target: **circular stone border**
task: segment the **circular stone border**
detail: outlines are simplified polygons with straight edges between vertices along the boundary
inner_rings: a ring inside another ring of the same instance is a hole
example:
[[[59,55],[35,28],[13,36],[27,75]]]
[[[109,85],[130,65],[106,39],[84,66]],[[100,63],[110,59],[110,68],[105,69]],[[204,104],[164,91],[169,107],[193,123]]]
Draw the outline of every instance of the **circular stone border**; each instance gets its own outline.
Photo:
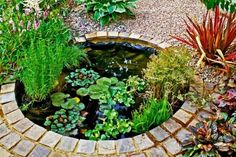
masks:
[[[84,156],[119,157],[140,157],[173,156],[182,157],[182,144],[191,134],[189,127],[194,125],[201,120],[210,116],[213,112],[208,108],[203,108],[199,109],[193,104],[191,102],[185,101],[181,108],[168,120],[159,126],[143,134],[129,138],[116,140],[98,141],[94,141],[81,139],[77,139],[61,135],[52,131],[48,131],[44,128],[34,123],[24,116],[19,107],[16,101],[15,92],[15,82],[2,85],[0,88],[0,153],[5,157],[11,156],[50,157],[80,157]],[[157,40],[148,38],[140,35],[114,32],[95,32],[97,33],[87,34],[83,37],[76,38],[76,43],[82,43],[88,41],[93,42],[97,42],[106,40],[131,41],[147,46],[147,45],[158,49],[170,46]],[[190,86],[198,89],[202,86],[202,81],[196,78],[194,84]]]

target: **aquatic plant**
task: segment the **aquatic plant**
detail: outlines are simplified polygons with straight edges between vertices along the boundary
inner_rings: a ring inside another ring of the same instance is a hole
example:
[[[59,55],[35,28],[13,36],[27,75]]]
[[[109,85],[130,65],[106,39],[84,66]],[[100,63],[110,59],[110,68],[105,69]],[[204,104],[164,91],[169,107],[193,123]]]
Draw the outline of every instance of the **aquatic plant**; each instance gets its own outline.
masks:
[[[67,134],[71,134],[69,133],[78,126],[83,126],[82,122],[86,119],[84,117],[79,114],[81,113],[71,110],[60,109],[59,111],[56,111],[54,115],[47,117],[45,123],[44,121],[44,126],[48,127],[51,130],[58,133],[63,135]]]
[[[65,77],[66,82],[70,84],[71,84],[72,87],[80,86],[81,87],[86,87],[95,83],[96,81],[100,76],[98,73],[93,70],[88,70],[85,68],[81,68],[83,69],[76,69],[75,72],[71,72],[67,77]]]
[[[85,136],[89,138],[91,140],[105,140],[114,139],[118,137],[120,135],[122,135],[130,132],[132,128],[132,122],[127,119],[118,118],[118,112],[113,109],[111,110],[105,110],[103,114],[104,116],[104,118],[99,118],[99,120],[93,130],[88,130],[85,132]]]
[[[81,96],[90,96],[91,99],[98,100],[99,102],[100,107],[99,110],[103,111],[106,109],[111,109],[113,105],[117,104],[118,103],[123,104],[128,107],[134,104],[134,99],[133,92],[128,91],[126,85],[123,81],[119,81],[116,77],[106,78],[107,77],[102,77],[96,81],[96,84],[92,85],[87,88],[81,88],[77,90],[77,94]]]
[[[132,117],[133,127],[132,131],[136,133],[143,133],[147,131],[152,127],[160,125],[160,124],[169,119],[171,115],[171,111],[170,106],[167,100],[165,99],[163,99],[159,101],[153,98],[151,98],[145,102],[144,103],[139,109],[132,112]]]
[[[51,95],[51,97],[52,105],[56,107],[60,107],[64,109],[73,109],[77,111],[80,111],[84,109],[85,107],[86,106],[82,103],[81,103],[79,98],[78,97],[70,98],[69,99],[70,95],[69,94],[65,94],[61,92],[58,92]]]

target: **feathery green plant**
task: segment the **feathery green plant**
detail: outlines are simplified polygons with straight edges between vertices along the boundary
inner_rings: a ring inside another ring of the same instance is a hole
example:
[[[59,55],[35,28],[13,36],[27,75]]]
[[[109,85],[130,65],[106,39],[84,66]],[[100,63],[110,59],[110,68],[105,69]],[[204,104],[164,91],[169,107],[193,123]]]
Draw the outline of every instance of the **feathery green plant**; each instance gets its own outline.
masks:
[[[160,98],[159,99],[163,97],[167,98],[170,103],[174,102],[175,99],[182,91],[184,89],[189,85],[192,80],[194,75],[194,71],[192,67],[188,65],[191,59],[191,56],[187,49],[183,47],[170,47],[159,52],[158,56],[154,55],[151,59],[147,64],[147,68],[145,69],[144,70],[144,77],[150,84],[153,88],[152,90],[155,96],[155,97]]]
[[[69,47],[59,41],[59,39],[56,40],[55,43],[48,44],[46,40],[40,39],[42,40],[36,40],[36,42],[31,42],[30,47],[25,49],[24,50],[24,58],[20,60],[19,64],[22,68],[22,71],[20,75],[20,79],[24,84],[27,95],[31,97],[34,100],[41,100],[45,99],[57,83],[57,80],[62,71],[63,68],[66,64],[78,62],[83,53],[81,50],[76,47]]]

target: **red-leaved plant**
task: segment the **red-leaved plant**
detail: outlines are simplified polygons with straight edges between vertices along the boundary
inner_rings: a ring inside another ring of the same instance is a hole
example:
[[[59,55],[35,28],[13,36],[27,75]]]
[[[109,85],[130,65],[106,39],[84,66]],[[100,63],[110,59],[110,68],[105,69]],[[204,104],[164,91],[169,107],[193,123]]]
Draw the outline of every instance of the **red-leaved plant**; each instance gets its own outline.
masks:
[[[235,59],[236,61],[236,41],[235,43],[236,35],[236,13],[221,13],[219,7],[216,7],[214,16],[211,16],[208,11],[203,17],[202,23],[198,23],[197,21],[193,20],[188,16],[189,23],[185,21],[187,34],[185,34],[185,38],[173,36],[176,39],[198,50],[201,55],[198,65],[200,65],[204,58],[208,63],[212,62],[220,64],[224,66],[231,64],[236,64]]]

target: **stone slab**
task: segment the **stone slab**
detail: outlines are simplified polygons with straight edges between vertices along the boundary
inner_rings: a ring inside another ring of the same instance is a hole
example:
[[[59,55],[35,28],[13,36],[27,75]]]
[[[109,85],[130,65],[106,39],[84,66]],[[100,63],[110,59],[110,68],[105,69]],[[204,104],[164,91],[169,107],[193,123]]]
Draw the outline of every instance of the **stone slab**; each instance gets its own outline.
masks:
[[[108,32],[108,37],[113,38],[114,37],[118,37],[118,34],[120,33],[116,32]]]
[[[108,141],[98,141],[98,154],[114,154],[116,153],[115,142],[116,141],[110,140]]]
[[[9,83],[11,84],[6,84],[1,86],[0,94],[1,93],[5,93],[14,92],[15,88],[15,83]]]
[[[173,138],[170,138],[166,139],[163,143],[163,145],[168,152],[173,155],[175,155],[179,153],[182,149],[181,145]]]
[[[19,121],[15,124],[14,123],[13,128],[17,130],[18,132],[23,133],[24,132],[32,126],[33,126],[34,123],[27,118],[25,118]]]
[[[77,148],[77,153],[79,153],[91,155],[95,153],[96,142],[94,141],[86,140],[82,140],[82,138],[79,142],[78,149]]]
[[[49,156],[47,157],[66,157],[66,155],[59,152],[51,152]]]
[[[121,139],[116,141],[117,145],[117,148],[118,154],[123,153],[134,152],[136,149],[133,141],[132,138],[124,138],[126,139]]]
[[[141,35],[133,33],[129,36],[129,38],[134,39],[138,39],[142,36]]]
[[[10,113],[11,112],[19,108],[18,107],[18,106],[16,101],[13,101],[9,102],[5,104],[2,105],[2,110],[4,114]]]
[[[10,124],[12,124],[24,118],[24,116],[20,109],[18,109],[6,115],[7,122]]]
[[[73,151],[75,148],[78,142],[78,139],[73,138],[71,137],[63,136],[60,141],[56,148],[62,151],[69,152],[73,152]]]
[[[37,141],[46,131],[46,129],[42,127],[35,124],[36,125],[32,125],[34,126],[32,127],[27,131],[24,133],[25,136],[33,140]]]
[[[125,32],[120,32],[119,35],[119,37],[124,38],[128,38],[129,37],[129,33]]]
[[[105,31],[98,31],[97,33],[97,37],[107,37],[107,34],[109,34]]]
[[[47,148],[43,146],[39,145],[37,145],[30,154],[29,157],[47,157],[51,151]]]
[[[188,140],[191,135],[192,135],[190,131],[189,131],[184,128],[182,128],[176,135],[175,137],[182,143],[183,143],[187,140]]]
[[[211,116],[213,115],[209,113],[204,111],[200,111],[197,115],[197,119],[200,121],[204,120],[205,119],[210,117]]]
[[[12,155],[10,153],[1,147],[0,148],[0,157],[10,157]]]
[[[6,103],[11,101],[15,101],[15,93],[13,92],[9,93],[1,94],[0,97],[0,104]]]
[[[47,131],[49,132],[46,132],[44,136],[43,136],[39,142],[42,144],[43,144],[52,148],[56,146],[56,145],[60,140],[62,137],[62,135],[56,133],[51,131]]]
[[[17,134],[13,132],[11,132],[11,133],[4,137],[0,140],[0,144],[1,144],[8,149],[10,149],[11,148],[19,142],[21,138],[20,135]]]
[[[129,156],[131,157],[146,157],[145,154],[141,153],[139,154],[135,154]]]
[[[174,133],[174,132],[182,127],[181,125],[174,120],[173,119],[169,119],[169,120],[165,122],[162,124],[170,133]]]
[[[28,140],[22,140],[13,148],[13,152],[24,157],[28,155],[34,146],[35,144],[32,142]]]
[[[158,146],[159,147],[156,147],[149,149],[146,151],[145,152],[147,156],[148,157],[168,157],[168,156],[165,151],[162,147]]]
[[[149,131],[155,138],[158,142],[162,141],[168,137],[170,136],[168,132],[163,129],[159,126],[160,127],[157,127]]]
[[[1,138],[11,132],[10,131],[10,130],[4,123],[0,125],[0,138]]]
[[[185,101],[181,108],[184,110],[194,114],[197,112],[197,108],[196,105],[195,105],[192,103],[188,101]]]
[[[138,145],[139,150],[142,150],[147,149],[153,146],[154,146],[154,144],[149,138],[147,135],[148,134],[143,134],[133,137],[134,141],[136,145],[137,147]]]
[[[186,125],[191,119],[192,117],[192,115],[181,109],[179,109],[174,115],[173,117],[177,119],[182,122],[182,123]]]

